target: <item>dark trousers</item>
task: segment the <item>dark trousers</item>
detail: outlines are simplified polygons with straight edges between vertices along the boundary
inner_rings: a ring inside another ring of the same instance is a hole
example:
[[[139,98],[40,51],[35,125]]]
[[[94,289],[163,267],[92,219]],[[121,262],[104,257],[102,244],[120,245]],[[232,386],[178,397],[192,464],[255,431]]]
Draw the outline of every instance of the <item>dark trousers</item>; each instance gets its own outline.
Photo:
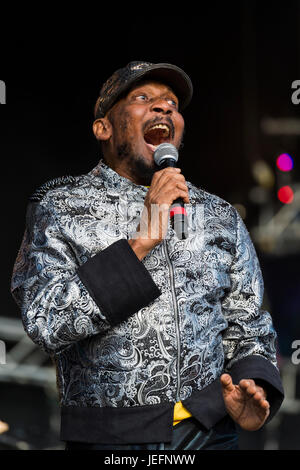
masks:
[[[98,444],[75,442],[66,442],[66,450],[238,450],[238,435],[234,423],[227,417],[221,421],[212,429],[208,431],[194,418],[185,419],[174,427],[173,432],[172,441],[166,443],[132,444]]]

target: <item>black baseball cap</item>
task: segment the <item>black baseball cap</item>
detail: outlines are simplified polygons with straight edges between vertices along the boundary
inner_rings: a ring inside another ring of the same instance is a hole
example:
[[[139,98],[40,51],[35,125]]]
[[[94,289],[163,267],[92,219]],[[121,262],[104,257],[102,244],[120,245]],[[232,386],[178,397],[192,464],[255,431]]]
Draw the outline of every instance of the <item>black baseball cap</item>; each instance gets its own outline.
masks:
[[[193,93],[193,85],[188,75],[180,68],[174,65],[166,63],[159,63],[155,64],[148,62],[138,61],[134,61],[129,63],[123,68],[117,70],[104,84],[101,89],[100,94],[95,106],[94,113],[95,119],[103,117],[118,100],[122,94],[131,88],[131,86],[143,78],[158,80],[170,86],[178,98],[179,102],[179,109],[182,110],[190,103]]]

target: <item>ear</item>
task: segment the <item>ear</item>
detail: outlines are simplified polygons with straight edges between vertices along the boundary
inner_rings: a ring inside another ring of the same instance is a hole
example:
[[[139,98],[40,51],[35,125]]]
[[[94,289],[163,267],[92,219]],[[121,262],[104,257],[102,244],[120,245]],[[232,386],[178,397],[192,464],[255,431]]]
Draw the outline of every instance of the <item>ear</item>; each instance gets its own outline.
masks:
[[[97,119],[93,124],[93,131],[95,136],[97,140],[104,141],[108,140],[111,137],[112,133],[112,126],[108,118],[104,116],[104,118]]]

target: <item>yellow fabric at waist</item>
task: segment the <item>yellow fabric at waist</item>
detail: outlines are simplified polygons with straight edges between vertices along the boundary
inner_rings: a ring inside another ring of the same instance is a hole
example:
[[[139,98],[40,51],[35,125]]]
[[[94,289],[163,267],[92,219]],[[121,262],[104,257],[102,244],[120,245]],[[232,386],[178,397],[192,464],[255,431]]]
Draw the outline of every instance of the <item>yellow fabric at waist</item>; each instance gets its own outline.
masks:
[[[175,426],[176,425],[184,419],[191,417],[192,417],[192,414],[183,406],[181,401],[180,401],[175,404],[174,409],[173,425]]]

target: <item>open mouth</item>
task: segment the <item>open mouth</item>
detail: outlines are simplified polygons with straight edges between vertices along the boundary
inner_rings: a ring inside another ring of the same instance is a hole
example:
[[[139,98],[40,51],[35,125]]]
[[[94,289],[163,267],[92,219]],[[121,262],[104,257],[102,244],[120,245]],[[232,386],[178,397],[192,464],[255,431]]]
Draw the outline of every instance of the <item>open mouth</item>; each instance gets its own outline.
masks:
[[[147,145],[150,149],[151,151],[155,151],[156,147],[162,143],[169,142],[170,142],[172,130],[170,126],[168,124],[164,123],[157,123],[146,129],[144,135],[144,139]]]

